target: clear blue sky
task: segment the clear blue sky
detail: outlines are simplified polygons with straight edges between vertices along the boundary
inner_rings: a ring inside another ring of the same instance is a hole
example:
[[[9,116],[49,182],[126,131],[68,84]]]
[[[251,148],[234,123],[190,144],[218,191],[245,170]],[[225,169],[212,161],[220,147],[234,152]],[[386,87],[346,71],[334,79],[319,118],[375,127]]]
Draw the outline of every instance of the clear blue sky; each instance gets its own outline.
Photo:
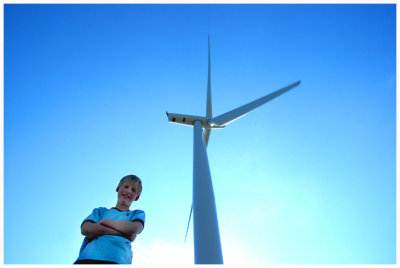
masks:
[[[142,197],[131,207],[146,210],[146,228],[133,244],[133,263],[193,263],[193,229],[189,228],[188,241],[183,242],[191,204],[193,153],[193,128],[168,123],[165,111],[205,116],[207,73],[207,34],[211,37],[212,87],[213,114],[218,115],[299,80],[301,85],[220,130],[212,131],[208,147],[208,154],[216,199],[224,259],[225,263],[286,264],[324,263],[331,264],[385,264],[396,263],[396,128],[396,8],[394,4],[364,5],[102,5],[8,5],[4,7],[4,257],[5,264],[71,264],[77,258],[83,237],[80,233],[80,223],[96,206],[113,207],[117,197],[115,189],[120,178],[128,174],[135,174],[142,178],[144,186]]]

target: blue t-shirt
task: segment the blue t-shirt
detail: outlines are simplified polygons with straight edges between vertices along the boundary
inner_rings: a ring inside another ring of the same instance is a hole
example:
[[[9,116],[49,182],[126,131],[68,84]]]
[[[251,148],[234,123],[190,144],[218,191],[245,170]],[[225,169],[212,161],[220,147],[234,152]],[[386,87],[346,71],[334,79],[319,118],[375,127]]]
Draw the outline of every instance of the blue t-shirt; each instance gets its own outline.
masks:
[[[86,259],[110,261],[122,264],[132,264],[132,258],[131,241],[125,237],[114,235],[101,235],[90,241],[85,237],[81,247],[77,261]],[[86,221],[91,221],[97,224],[101,219],[124,220],[135,221],[145,222],[145,214],[143,210],[121,211],[116,208],[108,209],[104,207],[94,208],[92,213],[84,220],[82,224]]]

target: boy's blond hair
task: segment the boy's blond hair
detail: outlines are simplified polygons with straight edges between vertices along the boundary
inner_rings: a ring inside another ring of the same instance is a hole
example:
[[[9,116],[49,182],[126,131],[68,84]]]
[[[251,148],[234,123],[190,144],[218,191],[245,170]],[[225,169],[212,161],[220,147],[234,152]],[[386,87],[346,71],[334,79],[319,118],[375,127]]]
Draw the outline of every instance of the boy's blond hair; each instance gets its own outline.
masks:
[[[140,178],[135,175],[126,175],[128,176],[124,176],[120,181],[118,187],[119,187],[126,182],[128,182],[135,183],[137,186],[138,195],[140,195],[142,191],[142,182]]]

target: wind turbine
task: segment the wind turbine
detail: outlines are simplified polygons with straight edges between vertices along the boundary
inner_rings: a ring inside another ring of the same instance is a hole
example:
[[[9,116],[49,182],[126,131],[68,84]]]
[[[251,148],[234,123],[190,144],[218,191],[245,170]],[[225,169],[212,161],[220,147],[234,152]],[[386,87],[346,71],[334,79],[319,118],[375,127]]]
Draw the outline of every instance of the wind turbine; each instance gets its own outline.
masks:
[[[299,85],[300,81],[294,83],[260,98],[216,117],[212,117],[211,92],[211,75],[210,52],[210,39],[208,35],[208,73],[207,92],[206,113],[206,117],[181,114],[167,113],[168,121],[175,123],[182,124],[194,127],[193,178],[193,198],[192,205],[194,229],[194,252],[195,264],[223,264],[223,260],[216,208],[211,176],[206,149],[210,135],[212,129],[223,128],[228,124],[243,116],[252,110],[262,105],[280,95]]]

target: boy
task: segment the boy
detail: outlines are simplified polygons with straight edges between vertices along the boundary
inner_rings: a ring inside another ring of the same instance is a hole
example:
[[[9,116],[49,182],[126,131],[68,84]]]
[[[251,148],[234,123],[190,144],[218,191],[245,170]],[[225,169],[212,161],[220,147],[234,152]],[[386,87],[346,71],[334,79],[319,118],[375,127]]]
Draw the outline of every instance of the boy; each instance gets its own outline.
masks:
[[[131,241],[133,242],[137,234],[141,233],[144,227],[145,215],[144,211],[140,210],[129,211],[132,202],[139,199],[142,189],[141,179],[134,175],[127,175],[121,179],[119,184],[116,190],[118,194],[118,198],[117,205],[110,209],[103,207],[96,208],[83,222],[81,226],[81,232],[85,237],[80,250],[78,258],[74,264],[132,264],[132,259]]]

